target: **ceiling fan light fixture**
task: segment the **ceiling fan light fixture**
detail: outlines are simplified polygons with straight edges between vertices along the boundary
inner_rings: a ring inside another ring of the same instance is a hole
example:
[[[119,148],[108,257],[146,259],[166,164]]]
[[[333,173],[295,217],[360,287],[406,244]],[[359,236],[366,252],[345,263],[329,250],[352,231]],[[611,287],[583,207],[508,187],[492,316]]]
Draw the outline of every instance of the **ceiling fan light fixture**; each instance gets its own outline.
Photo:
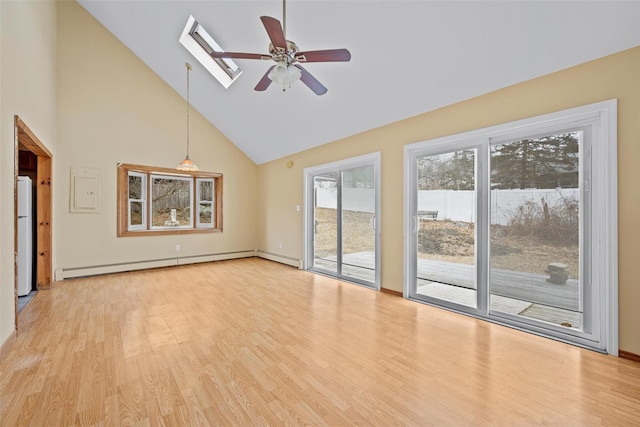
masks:
[[[271,81],[290,87],[294,83],[300,79],[301,75],[300,70],[296,67],[292,65],[288,64],[285,61],[281,61],[272,69],[268,76]]]
[[[351,55],[347,48],[307,51],[299,51],[296,43],[286,39],[286,0],[283,0],[283,23],[272,17],[264,16],[259,17],[270,39],[269,55],[252,53],[234,52],[211,52],[212,58],[259,59],[270,59],[276,62],[276,65],[272,65],[253,89],[257,91],[265,91],[273,81],[282,85],[284,91],[299,79],[317,95],[324,95],[328,89],[298,63],[331,62],[347,62],[351,60]]]

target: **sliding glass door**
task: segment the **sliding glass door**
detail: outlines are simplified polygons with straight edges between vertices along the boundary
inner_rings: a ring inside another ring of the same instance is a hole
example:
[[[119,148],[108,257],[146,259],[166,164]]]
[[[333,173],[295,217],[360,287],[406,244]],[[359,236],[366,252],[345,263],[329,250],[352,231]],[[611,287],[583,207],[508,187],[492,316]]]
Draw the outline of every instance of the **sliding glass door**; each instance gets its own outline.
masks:
[[[491,198],[490,215],[490,262],[489,269],[490,305],[497,315],[510,314],[528,322],[536,321],[563,327],[570,331],[592,332],[592,323],[589,317],[592,295],[586,288],[588,271],[581,275],[581,265],[585,265],[585,248],[589,247],[590,233],[580,231],[590,229],[590,215],[585,206],[590,206],[590,192],[585,190],[583,183],[591,181],[589,168],[580,153],[590,149],[582,130],[544,134],[533,138],[511,140],[491,145],[489,149]]]
[[[337,275],[341,270],[341,255],[338,250],[339,211],[338,206],[338,196],[339,174],[334,172],[313,176],[313,220],[313,257],[312,266]]]
[[[307,169],[305,171],[305,194],[306,198],[305,221],[305,267],[310,270],[329,275],[374,288],[379,288],[379,259],[377,226],[379,222],[379,155],[371,155]]]
[[[415,144],[405,149],[405,295],[409,298],[600,350],[607,349],[607,340],[616,352],[618,348],[604,332],[612,325],[607,322],[617,308],[614,296],[617,277],[610,274],[616,268],[612,254],[616,234],[609,222],[616,221],[607,198],[614,192],[615,175],[602,165],[615,164],[610,155],[602,120],[605,115],[599,111],[586,113],[578,119],[574,116],[542,121],[538,124],[506,126]]]
[[[415,160],[417,169],[416,196],[417,203],[415,217],[417,235],[416,282],[416,293],[428,299],[436,299],[448,304],[477,308],[476,227],[477,206],[476,187],[476,148],[433,154],[418,155]]]

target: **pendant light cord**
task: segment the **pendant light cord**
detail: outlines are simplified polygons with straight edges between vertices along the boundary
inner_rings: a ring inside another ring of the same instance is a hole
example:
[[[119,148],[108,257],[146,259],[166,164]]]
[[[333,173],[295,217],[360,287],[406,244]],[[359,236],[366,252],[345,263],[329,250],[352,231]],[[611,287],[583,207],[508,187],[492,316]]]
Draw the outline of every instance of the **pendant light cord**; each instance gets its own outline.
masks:
[[[189,77],[190,71],[192,68],[190,64],[189,63],[185,63],[187,70],[187,146],[186,157],[188,160],[189,156],[190,133],[189,131],[190,129],[190,100],[189,96],[190,92],[190,81]]]

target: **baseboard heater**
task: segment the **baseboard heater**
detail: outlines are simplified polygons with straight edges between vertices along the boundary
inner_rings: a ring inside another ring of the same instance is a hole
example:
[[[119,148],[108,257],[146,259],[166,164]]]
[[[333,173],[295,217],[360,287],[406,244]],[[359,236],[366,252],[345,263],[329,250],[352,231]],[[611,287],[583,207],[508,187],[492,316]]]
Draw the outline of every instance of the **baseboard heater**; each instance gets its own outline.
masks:
[[[118,263],[83,267],[55,269],[55,280],[60,281],[65,279],[131,271],[164,267],[199,263],[243,258],[256,257],[256,250],[246,250],[244,251],[238,251],[222,253],[180,257],[132,262]]]
[[[256,256],[273,261],[289,265],[297,268],[302,269],[302,261],[296,258],[286,256],[264,251],[258,250],[256,252]]]

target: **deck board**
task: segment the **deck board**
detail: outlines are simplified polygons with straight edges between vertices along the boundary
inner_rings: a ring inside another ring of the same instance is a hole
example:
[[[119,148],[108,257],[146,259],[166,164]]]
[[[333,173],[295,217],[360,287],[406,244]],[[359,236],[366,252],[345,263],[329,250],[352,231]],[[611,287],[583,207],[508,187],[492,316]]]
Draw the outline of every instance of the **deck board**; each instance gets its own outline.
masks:
[[[544,275],[499,269],[492,269],[490,278],[491,288],[491,294],[507,298],[516,299],[577,312],[580,308],[579,282],[572,278],[562,285],[547,282],[548,275]],[[473,265],[418,258],[417,269],[417,277],[424,280],[448,284],[452,284],[470,289],[475,289],[475,269]],[[374,281],[374,252],[359,252],[351,254],[346,254],[343,258],[343,275]],[[331,271],[335,271],[336,256],[315,260],[316,265]]]

